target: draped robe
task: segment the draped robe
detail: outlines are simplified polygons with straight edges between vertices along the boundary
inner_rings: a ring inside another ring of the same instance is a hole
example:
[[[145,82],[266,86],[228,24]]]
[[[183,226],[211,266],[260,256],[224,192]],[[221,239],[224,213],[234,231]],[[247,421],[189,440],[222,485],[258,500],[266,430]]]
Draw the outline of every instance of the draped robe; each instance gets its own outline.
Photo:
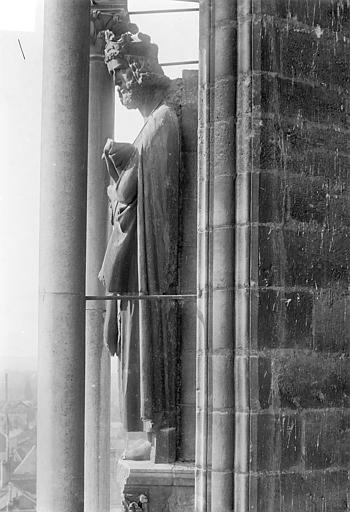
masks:
[[[121,167],[117,167],[117,154],[110,153],[108,157],[118,173],[119,179],[107,188],[112,210],[113,231],[109,241],[100,275],[106,286],[107,292],[151,294],[173,294],[177,292],[178,240],[179,127],[176,115],[167,105],[161,104],[152,112],[134,143],[126,162]],[[142,430],[143,424],[152,424],[155,429],[175,426],[176,416],[177,304],[169,299],[132,301],[123,299],[119,301],[107,301],[104,338],[112,354],[117,354],[119,361],[122,396],[122,406],[125,425],[128,431]]]

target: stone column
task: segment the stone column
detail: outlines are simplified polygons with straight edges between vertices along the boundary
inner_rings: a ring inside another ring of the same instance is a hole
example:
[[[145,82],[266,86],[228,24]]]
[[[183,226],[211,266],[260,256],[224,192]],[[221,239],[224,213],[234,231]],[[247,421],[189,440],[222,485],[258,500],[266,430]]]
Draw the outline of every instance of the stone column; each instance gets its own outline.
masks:
[[[103,342],[103,328],[105,304],[103,301],[86,301],[86,380],[85,443],[85,512],[109,512],[110,489],[110,356]],[[107,70],[102,53],[96,51],[95,46],[91,46],[90,59],[89,123],[87,226],[87,252],[86,281],[87,295],[100,296],[105,294],[104,288],[98,280],[98,275],[103,259],[106,245],[108,208],[106,192],[108,181],[104,163],[101,159],[102,150],[107,137],[113,138],[114,112],[114,84]]]
[[[106,189],[109,182],[104,161],[101,160],[102,151],[107,138],[114,138],[115,92],[114,83],[104,62],[104,30],[108,29],[114,32],[116,39],[129,28],[124,0],[118,0],[113,2],[97,2],[98,10],[93,9],[91,13],[90,50],[89,126],[88,172],[87,199],[87,254],[86,279],[87,295],[98,296],[105,295],[105,289],[97,277],[102,264],[107,243],[108,221],[108,203]],[[105,305],[104,301],[87,301],[86,308],[86,390],[85,433],[85,512],[109,512],[110,506],[110,394],[111,390],[110,369],[110,355],[103,343],[103,329]]]
[[[83,512],[84,463],[84,387],[85,365],[85,259],[86,237],[86,182],[88,126],[89,22],[89,0],[51,0],[45,3],[44,30],[44,52],[40,218],[40,269],[38,419],[37,506],[38,512]]]
[[[235,142],[236,110],[236,53],[235,49],[236,35],[236,3],[212,0],[200,3],[200,32],[201,36],[200,51],[199,145],[198,220],[198,279],[199,309],[197,329],[197,398],[196,497],[195,512],[223,510],[233,511],[234,451],[234,314],[235,188],[236,163]]]

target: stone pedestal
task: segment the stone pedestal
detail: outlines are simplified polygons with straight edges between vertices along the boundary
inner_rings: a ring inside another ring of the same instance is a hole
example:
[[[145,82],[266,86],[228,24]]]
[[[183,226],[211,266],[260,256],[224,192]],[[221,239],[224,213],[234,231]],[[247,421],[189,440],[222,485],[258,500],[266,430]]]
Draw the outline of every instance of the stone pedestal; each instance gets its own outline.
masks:
[[[131,503],[138,503],[139,510],[145,510],[149,512],[194,512],[194,466],[190,464],[155,464],[149,461],[132,461],[122,460],[118,462],[117,474],[117,478],[123,494],[122,498],[124,507],[123,511],[128,511]]]

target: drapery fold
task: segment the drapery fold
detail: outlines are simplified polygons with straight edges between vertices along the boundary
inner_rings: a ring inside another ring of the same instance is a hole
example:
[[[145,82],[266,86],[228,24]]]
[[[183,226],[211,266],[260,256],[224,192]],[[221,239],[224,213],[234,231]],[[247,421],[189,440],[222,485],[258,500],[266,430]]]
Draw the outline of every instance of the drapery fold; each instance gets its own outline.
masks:
[[[100,275],[106,286],[107,292],[154,294],[172,294],[177,292],[178,242],[178,190],[180,158],[179,153],[179,133],[177,117],[168,106],[160,104],[149,117],[134,144],[134,150],[123,169],[118,167],[119,178],[108,190],[112,211],[114,227],[106,252]],[[117,307],[107,305],[105,329],[105,340],[112,354],[116,353],[119,357],[124,400],[124,417],[128,431],[140,429],[139,421],[150,422],[156,428],[175,426],[177,337],[177,306],[173,301],[147,300],[133,303],[132,314],[130,308],[118,302]],[[136,401],[139,417],[127,415],[125,411],[134,411]],[[108,156],[115,165],[118,156],[112,154]]]

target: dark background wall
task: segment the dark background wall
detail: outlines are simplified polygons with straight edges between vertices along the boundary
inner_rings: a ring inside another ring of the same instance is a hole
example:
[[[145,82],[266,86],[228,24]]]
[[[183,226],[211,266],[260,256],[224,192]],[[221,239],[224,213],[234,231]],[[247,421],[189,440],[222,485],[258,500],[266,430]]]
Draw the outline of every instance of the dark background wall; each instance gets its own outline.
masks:
[[[180,190],[180,241],[179,274],[180,293],[187,294],[196,293],[197,263],[197,149],[198,139],[197,135],[198,117],[198,71],[184,71],[176,97],[176,105],[180,123],[181,137],[181,156],[182,164]],[[179,407],[179,421],[177,459],[186,462],[194,462],[195,456],[195,417],[196,399],[195,392],[196,370],[196,298],[180,302],[179,371],[178,401]]]
[[[257,379],[251,383],[251,509],[263,512],[343,512],[350,508],[348,473],[350,466],[350,301],[349,297],[350,229],[350,16],[348,2],[321,0],[263,0],[252,4],[256,10],[253,20],[253,117],[254,121],[252,199],[259,206],[251,226],[255,235],[258,277],[252,271],[251,300],[253,322],[251,364]]]

